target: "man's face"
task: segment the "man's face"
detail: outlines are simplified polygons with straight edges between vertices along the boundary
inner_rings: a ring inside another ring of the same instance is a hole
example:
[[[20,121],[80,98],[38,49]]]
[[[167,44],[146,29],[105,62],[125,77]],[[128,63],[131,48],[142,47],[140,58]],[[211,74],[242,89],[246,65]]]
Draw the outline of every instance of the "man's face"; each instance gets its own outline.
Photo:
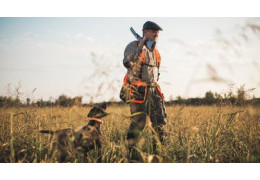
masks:
[[[159,30],[146,29],[148,30],[144,30],[144,34],[147,38],[148,40],[152,41],[156,41],[158,37],[159,33]]]

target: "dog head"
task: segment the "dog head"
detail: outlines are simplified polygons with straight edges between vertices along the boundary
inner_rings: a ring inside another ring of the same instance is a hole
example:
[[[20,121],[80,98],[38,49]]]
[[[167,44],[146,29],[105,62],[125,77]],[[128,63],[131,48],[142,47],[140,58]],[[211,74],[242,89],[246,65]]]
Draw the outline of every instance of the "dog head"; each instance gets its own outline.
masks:
[[[87,116],[87,117],[94,118],[102,118],[108,115],[109,114],[105,112],[106,108],[106,103],[102,103],[100,104],[96,104],[90,111]]]

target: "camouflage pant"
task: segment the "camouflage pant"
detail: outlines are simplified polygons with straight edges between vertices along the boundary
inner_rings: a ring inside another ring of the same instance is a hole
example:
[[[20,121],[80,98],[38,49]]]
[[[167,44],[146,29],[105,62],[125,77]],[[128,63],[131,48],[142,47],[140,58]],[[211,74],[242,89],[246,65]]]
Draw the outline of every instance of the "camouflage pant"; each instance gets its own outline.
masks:
[[[130,103],[130,110],[132,115],[131,122],[129,129],[127,133],[127,139],[128,143],[129,153],[131,159],[135,159],[136,153],[134,146],[135,147],[137,139],[140,133],[144,128],[146,124],[146,114],[150,117],[153,129],[154,129],[159,137],[160,141],[162,142],[165,134],[164,127],[166,123],[165,119],[167,115],[166,114],[164,103],[156,88],[154,87],[148,87],[147,92],[147,96],[145,102],[140,104],[136,103]],[[154,152],[156,152],[156,143],[154,138],[154,145],[153,143]],[[136,112],[144,112],[142,113],[138,113]]]

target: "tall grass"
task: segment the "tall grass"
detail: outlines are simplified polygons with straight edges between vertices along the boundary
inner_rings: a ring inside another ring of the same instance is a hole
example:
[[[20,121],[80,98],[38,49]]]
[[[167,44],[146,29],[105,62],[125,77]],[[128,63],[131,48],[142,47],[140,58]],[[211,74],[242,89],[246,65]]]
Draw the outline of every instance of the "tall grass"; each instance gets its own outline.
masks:
[[[13,143],[14,139],[13,138],[13,113],[11,113],[10,116],[10,162],[15,162],[15,155]]]
[[[260,162],[259,149],[259,108],[250,106],[244,107],[225,106],[221,107],[215,106],[168,106],[167,109],[168,116],[167,123],[165,127],[167,135],[164,141],[160,147],[161,155],[156,159],[160,162]],[[62,108],[54,107],[52,108],[13,108],[1,109],[0,114],[0,162],[56,162],[55,158],[49,158],[48,153],[49,147],[48,143],[49,135],[38,133],[40,129],[44,129],[55,130],[65,128],[76,128],[87,124],[88,120],[86,116],[90,108],[82,107]],[[126,135],[130,122],[129,106],[109,106],[106,110],[111,114],[105,118],[101,128],[103,137],[102,162],[113,163],[128,162],[127,155],[127,146]],[[152,139],[155,134],[149,122],[140,135],[138,143],[136,148],[140,153],[144,162],[150,162],[153,157],[152,144]],[[80,154],[75,154],[73,162],[97,162],[97,150],[90,151],[86,159]]]

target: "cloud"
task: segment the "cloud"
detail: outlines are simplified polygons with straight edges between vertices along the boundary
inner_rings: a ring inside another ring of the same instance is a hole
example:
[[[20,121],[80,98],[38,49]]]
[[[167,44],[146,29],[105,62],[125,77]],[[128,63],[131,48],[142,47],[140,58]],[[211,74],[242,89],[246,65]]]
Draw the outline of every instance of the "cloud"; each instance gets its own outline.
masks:
[[[77,32],[73,33],[64,32],[63,34],[62,32],[62,36],[66,37],[67,38],[71,38],[79,40],[83,40],[89,42],[94,42],[95,40],[94,38],[86,34],[81,32]]]
[[[87,41],[93,42],[94,40],[92,37],[87,35],[83,33],[75,33],[74,37],[75,35],[75,38],[79,39],[83,39]]]

